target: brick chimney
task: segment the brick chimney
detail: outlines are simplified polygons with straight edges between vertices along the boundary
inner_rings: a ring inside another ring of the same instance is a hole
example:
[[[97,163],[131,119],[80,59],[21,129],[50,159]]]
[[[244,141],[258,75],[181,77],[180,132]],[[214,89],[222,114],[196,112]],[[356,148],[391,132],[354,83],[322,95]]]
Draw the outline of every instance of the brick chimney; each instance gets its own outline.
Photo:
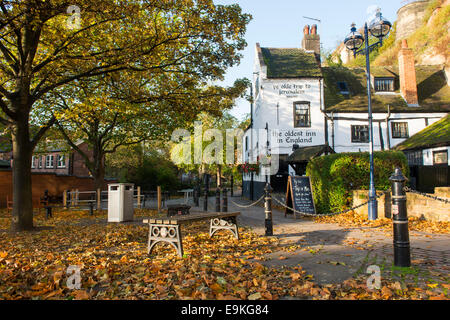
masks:
[[[400,90],[401,94],[406,101],[408,105],[414,106],[418,106],[418,102],[417,85],[415,67],[414,55],[412,49],[408,48],[407,40],[403,38],[402,42],[402,46],[398,55],[399,72],[400,84]]]
[[[320,57],[320,37],[317,33],[317,25],[314,25],[311,27],[308,25],[304,27],[303,32],[304,36],[302,42],[302,47],[304,50],[313,51],[317,54],[316,55]]]

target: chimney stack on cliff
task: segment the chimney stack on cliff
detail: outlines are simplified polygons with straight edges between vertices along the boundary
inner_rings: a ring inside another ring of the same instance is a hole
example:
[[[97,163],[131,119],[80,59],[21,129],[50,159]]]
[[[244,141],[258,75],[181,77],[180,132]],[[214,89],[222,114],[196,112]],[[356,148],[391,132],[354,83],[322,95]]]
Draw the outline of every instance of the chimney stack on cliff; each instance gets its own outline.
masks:
[[[398,55],[399,72],[400,84],[400,90],[401,94],[406,101],[408,105],[413,106],[418,106],[417,82],[416,78],[415,65],[414,55],[412,49],[408,48],[407,40],[405,38],[402,42],[402,47]]]
[[[319,61],[320,59],[320,37],[317,32],[317,25],[313,25],[310,29],[310,25],[306,25],[303,30],[303,34],[304,34],[302,42],[302,49],[310,51],[314,51],[314,52],[318,58]]]

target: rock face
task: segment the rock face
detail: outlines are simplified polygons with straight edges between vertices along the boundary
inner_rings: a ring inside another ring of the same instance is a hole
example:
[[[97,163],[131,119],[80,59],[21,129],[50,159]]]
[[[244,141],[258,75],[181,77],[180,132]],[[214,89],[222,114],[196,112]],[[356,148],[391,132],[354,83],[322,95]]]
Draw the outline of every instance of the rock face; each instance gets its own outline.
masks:
[[[422,26],[427,7],[432,0],[423,0],[409,3],[399,9],[397,13],[397,19],[396,40],[400,40],[408,38],[411,34],[421,26]]]

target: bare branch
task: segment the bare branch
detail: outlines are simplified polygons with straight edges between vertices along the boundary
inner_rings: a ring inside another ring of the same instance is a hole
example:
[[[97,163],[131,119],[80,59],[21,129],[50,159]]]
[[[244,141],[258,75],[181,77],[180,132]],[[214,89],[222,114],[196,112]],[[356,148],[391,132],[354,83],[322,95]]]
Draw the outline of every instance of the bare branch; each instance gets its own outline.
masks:
[[[14,120],[18,119],[17,118],[17,114],[9,109],[8,105],[4,102],[1,96],[0,97],[0,107],[3,112],[10,118]]]

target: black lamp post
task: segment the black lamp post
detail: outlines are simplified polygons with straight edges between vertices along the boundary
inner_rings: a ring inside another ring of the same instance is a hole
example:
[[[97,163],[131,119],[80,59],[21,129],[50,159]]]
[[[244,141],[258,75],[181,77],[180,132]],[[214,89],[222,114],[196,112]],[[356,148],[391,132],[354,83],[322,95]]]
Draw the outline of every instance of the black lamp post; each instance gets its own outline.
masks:
[[[391,23],[382,17],[380,9],[378,9],[375,19],[369,24],[365,23],[364,30],[364,36],[357,32],[356,25],[353,23],[351,27],[351,33],[345,38],[344,42],[347,48],[353,52],[355,57],[358,54],[365,54],[366,58],[366,71],[367,83],[368,105],[369,136],[370,152],[370,181],[368,215],[369,220],[377,220],[377,206],[376,193],[374,181],[374,170],[373,147],[373,128],[371,98],[371,86],[370,63],[369,55],[372,48],[382,44],[382,39],[389,34],[391,27]],[[379,38],[377,42],[369,46],[369,30],[373,37]],[[359,50],[362,46],[365,41],[365,48]]]

